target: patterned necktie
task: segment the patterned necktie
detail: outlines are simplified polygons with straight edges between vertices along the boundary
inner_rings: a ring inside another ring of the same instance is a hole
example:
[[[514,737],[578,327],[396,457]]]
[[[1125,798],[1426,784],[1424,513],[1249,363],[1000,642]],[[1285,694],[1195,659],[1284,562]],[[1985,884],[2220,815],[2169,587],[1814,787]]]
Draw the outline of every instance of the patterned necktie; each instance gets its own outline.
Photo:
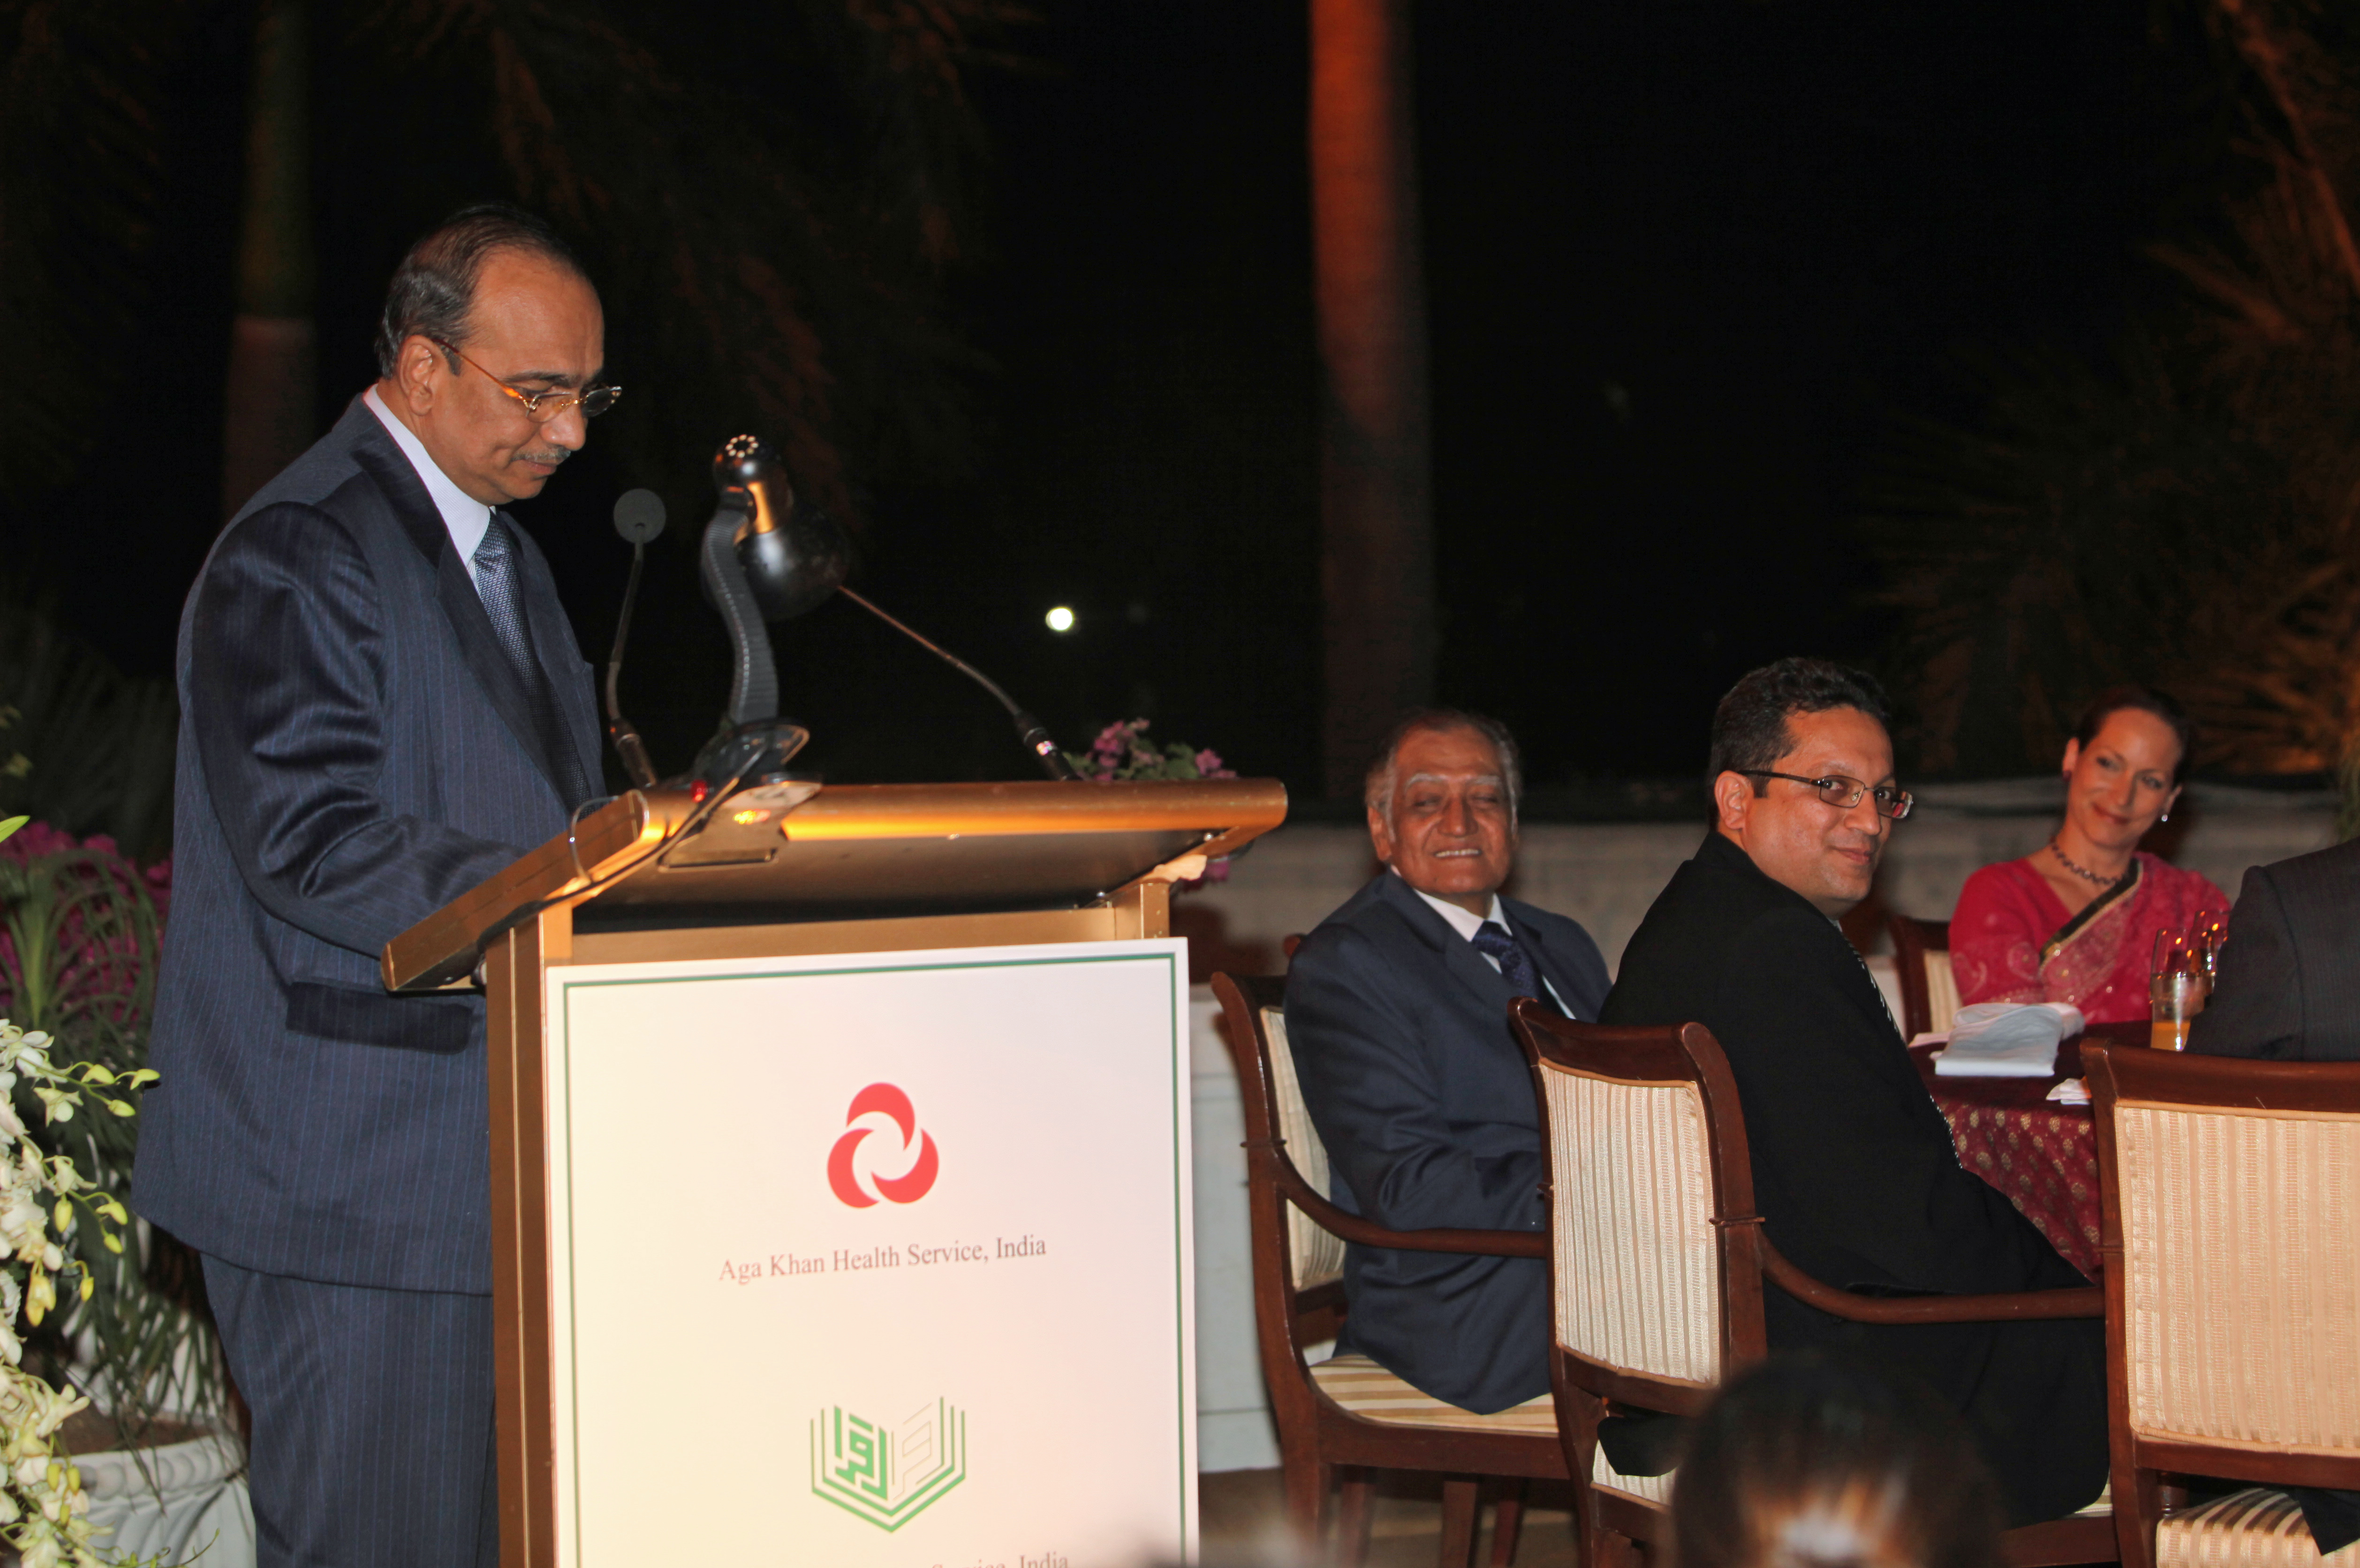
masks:
[[[1549,1000],[1530,955],[1514,935],[1499,922],[1485,921],[1470,939],[1475,949],[1496,961],[1513,995]]]
[[[521,683],[531,723],[569,806],[588,797],[592,782],[585,779],[560,721],[541,663],[532,650],[523,610],[516,543],[508,522],[496,511],[474,556],[478,594],[495,633]]]
[[[473,556],[479,597],[496,634],[538,710],[541,694],[540,665],[531,650],[519,591],[515,543],[505,520],[494,511],[482,540]]]

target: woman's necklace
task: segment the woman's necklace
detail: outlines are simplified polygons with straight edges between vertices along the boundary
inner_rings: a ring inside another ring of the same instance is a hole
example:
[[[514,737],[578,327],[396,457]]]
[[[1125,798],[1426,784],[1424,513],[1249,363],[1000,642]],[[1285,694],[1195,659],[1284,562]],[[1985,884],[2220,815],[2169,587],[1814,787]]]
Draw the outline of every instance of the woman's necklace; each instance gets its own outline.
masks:
[[[2047,846],[2050,853],[2070,872],[2080,878],[2103,887],[2118,884],[2127,876],[2128,872],[2111,877],[2102,876],[2078,864],[2062,851],[2053,837]]]

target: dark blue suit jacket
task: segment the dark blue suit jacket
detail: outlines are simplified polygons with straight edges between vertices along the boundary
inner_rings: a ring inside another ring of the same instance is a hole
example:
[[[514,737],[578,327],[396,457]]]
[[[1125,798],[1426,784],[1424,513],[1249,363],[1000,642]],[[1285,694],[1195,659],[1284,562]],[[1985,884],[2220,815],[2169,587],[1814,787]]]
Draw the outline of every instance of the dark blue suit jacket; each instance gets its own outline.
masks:
[[[1381,873],[1308,936],[1294,958],[1286,991],[1287,1031],[1308,1106],[1339,1179],[1335,1201],[1391,1228],[1464,1227],[1537,1230],[1543,1225],[1539,1117],[1530,1072],[1506,1019],[1511,990],[1489,961],[1390,870]],[[1472,1257],[1352,1247],[1346,1254],[1349,1312],[1343,1347],[1365,1354],[1428,1394],[1474,1410],[1496,1411],[1548,1391],[1546,1267],[1540,1260]],[[1502,909],[1541,970],[1578,1018],[1593,1020],[1610,985],[1598,947],[1575,921],[1505,898]]]
[[[554,701],[555,733],[543,735],[425,487],[372,412],[356,399],[333,430],[250,501],[217,541],[183,609],[177,661],[181,718],[176,798],[174,888],[150,1048],[160,1080],[146,1096],[133,1202],[147,1218],[198,1249],[250,1269],[338,1284],[488,1293],[491,1288],[484,1003],[479,996],[390,997],[381,988],[378,952],[386,941],[565,827],[570,812],[600,779],[593,686],[541,555],[519,528],[520,579],[530,633]]]

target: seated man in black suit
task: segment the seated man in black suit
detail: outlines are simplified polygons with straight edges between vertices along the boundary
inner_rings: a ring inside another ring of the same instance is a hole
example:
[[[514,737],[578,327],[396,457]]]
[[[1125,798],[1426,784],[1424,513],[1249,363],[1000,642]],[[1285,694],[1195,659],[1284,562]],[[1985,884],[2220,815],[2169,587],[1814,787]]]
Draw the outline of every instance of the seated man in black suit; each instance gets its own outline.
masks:
[[[2191,1052],[2266,1059],[2326,1061],[2360,1059],[2360,839],[2248,871],[2230,920],[2216,987],[2191,1026],[2188,1047]]]
[[[1601,1021],[1626,1026],[1703,1022],[1726,1050],[1743,1108],[1758,1204],[1773,1243],[1799,1267],[1833,1285],[1874,1295],[1963,1294],[2066,1288],[2088,1283],[2000,1191],[1961,1168],[1946,1121],[1928,1097],[1876,986],[1836,921],[1868,894],[1895,820],[1907,811],[1908,796],[1896,788],[1882,694],[1870,677],[1818,660],[1788,659],[1749,674],[1722,700],[1713,718],[1710,769],[1715,823],[1696,856],[1678,870],[1630,942]],[[2006,1490],[2014,1523],[2057,1518],[2092,1501],[2108,1470],[2103,1324],[2094,1320],[1867,1327],[1823,1314],[1769,1287],[1765,1305],[1770,1348],[1848,1347],[1917,1374],[1964,1415]]]
[[[1471,714],[1439,709],[1410,715],[1391,734],[1366,783],[1367,824],[1385,869],[1308,936],[1292,963],[1286,992],[1287,1030],[1307,1104],[1339,1178],[1334,1201],[1390,1228],[1541,1228],[1539,1124],[1530,1074],[1505,1015],[1515,995],[1541,996],[1579,1019],[1593,1020],[1609,981],[1597,946],[1576,922],[1496,894],[1513,865],[1521,782],[1516,747],[1503,726]],[[1542,1261],[1354,1248],[1346,1253],[1349,1317],[1338,1349],[1365,1354],[1429,1395],[1477,1411],[1494,1412],[1548,1392],[1546,1277]]]

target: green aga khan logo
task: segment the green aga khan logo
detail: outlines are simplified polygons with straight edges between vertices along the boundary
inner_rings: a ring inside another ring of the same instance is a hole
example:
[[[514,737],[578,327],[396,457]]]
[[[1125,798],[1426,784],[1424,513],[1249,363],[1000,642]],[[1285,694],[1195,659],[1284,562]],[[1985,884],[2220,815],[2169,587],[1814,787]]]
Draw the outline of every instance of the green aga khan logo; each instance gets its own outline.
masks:
[[[822,1410],[810,1427],[813,1494],[889,1532],[898,1530],[961,1483],[966,1475],[965,1414],[939,1399],[890,1428],[832,1406]]]

